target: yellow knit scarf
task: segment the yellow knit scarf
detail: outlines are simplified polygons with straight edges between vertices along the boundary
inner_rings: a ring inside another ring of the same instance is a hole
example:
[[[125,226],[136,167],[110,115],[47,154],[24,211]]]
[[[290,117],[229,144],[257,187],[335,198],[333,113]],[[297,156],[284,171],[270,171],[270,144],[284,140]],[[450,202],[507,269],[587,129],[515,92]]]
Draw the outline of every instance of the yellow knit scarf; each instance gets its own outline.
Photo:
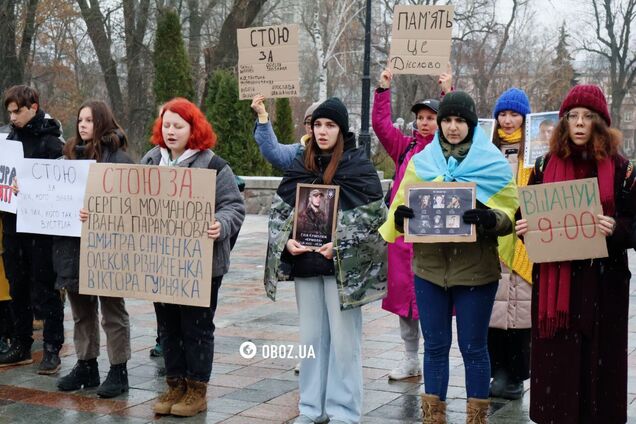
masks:
[[[532,283],[532,264],[529,259],[524,245],[522,241],[515,236],[514,258],[512,264],[512,270],[522,277],[524,280],[530,284]],[[522,187],[527,186],[532,169],[523,167],[523,152],[520,147],[518,155],[517,186]],[[498,134],[501,141],[507,144],[519,143],[522,138],[522,128],[519,128],[510,134],[506,134],[502,129],[498,129]]]

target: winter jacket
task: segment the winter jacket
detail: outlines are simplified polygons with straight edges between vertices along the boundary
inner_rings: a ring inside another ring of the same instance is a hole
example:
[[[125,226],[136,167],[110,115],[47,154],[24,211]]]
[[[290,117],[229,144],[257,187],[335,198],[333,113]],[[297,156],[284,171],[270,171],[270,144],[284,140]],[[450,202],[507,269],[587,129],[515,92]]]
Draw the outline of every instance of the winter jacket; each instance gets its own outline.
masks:
[[[396,167],[394,181],[391,188],[390,200],[393,200],[404,175],[408,163],[412,156],[424,149],[433,139],[433,134],[428,137],[423,137],[418,131],[415,137],[407,137],[398,129],[393,126],[391,104],[391,91],[378,89],[375,93],[372,114],[372,127],[379,140],[393,161]],[[382,308],[398,315],[415,319],[419,319],[414,289],[414,276],[412,268],[413,245],[404,241],[402,236],[388,246],[388,285],[387,296],[383,299]],[[402,163],[398,163],[402,155],[404,155]],[[409,149],[411,142],[415,142],[414,146]]]
[[[3,251],[2,236],[2,223],[0,220],[0,301],[5,301],[11,299],[9,292],[9,283],[6,277],[2,255]]]
[[[80,237],[69,237],[53,236],[52,257],[53,266],[57,276],[55,284],[56,289],[65,289],[70,292],[78,293],[79,289],[79,269],[80,241]],[[127,153],[120,149],[113,152],[107,149],[103,149],[99,163],[117,163],[130,164],[134,163]],[[83,159],[83,146],[76,146],[76,155],[77,159]],[[120,138],[124,135],[117,134]]]
[[[334,250],[333,264],[338,288],[341,309],[351,309],[382,298],[386,293],[386,244],[381,238],[377,230],[386,217],[386,207],[383,202],[382,189],[377,173],[363,151],[356,148],[354,135],[349,133],[345,142],[345,150],[331,185],[340,185],[336,230],[333,242]],[[268,297],[275,301],[278,281],[288,281],[294,279],[292,263],[295,259],[286,252],[286,244],[290,237],[293,225],[296,190],[297,183],[322,184],[322,172],[315,174],[305,169],[302,156],[297,156],[292,164],[286,172],[273,200],[269,223],[269,237],[264,282]],[[319,165],[320,169],[324,169],[328,163],[328,158],[323,165]],[[305,253],[299,256],[310,255]]]
[[[245,207],[236,182],[235,177],[229,165],[227,165],[217,173],[216,182],[215,205],[215,219],[221,223],[221,232],[219,237],[214,243],[212,277],[222,276],[228,272],[230,264],[230,239],[233,235],[238,234],[245,217]],[[211,159],[215,154],[210,149],[201,151],[179,163],[177,166],[193,168],[208,168]],[[152,149],[142,158],[140,163],[146,165],[158,165],[161,161],[161,152],[158,146]]]
[[[62,156],[64,142],[61,136],[61,130],[59,122],[51,117],[39,108],[35,115],[23,128],[11,127],[11,131],[7,137],[8,140],[20,141],[23,145],[24,155],[25,158],[49,159],[56,159]],[[3,230],[5,234],[13,234],[16,230],[16,214],[3,214]]]
[[[531,326],[531,308],[532,286],[517,274],[513,272],[502,262],[502,274],[496,295],[490,322],[489,327],[501,329],[505,330],[510,329],[529,329]],[[500,148],[511,165],[513,171],[513,175],[517,175],[517,166],[524,166],[518,163],[518,150],[521,143],[507,144],[503,144]]]
[[[257,120],[254,131],[254,137],[262,154],[269,163],[282,170],[286,170],[292,163],[295,157],[302,151],[305,137],[304,135],[299,143],[291,144],[283,144],[279,143],[270,121],[260,124]]]
[[[628,265],[627,249],[632,247],[630,238],[636,212],[636,190],[633,167],[625,158],[617,155],[612,158],[614,163],[614,190],[616,227],[613,234],[606,238],[609,257],[571,261],[571,278],[568,328],[559,330],[553,338],[540,338],[538,328],[538,295],[541,284],[540,275],[540,266],[536,263],[533,269],[532,339],[531,364],[532,362],[530,417],[534,422],[568,424],[627,423],[628,397],[628,335],[631,274]],[[544,180],[532,175],[529,184]]]
[[[420,182],[443,181],[472,182],[476,183],[477,207],[490,209],[495,214],[496,222],[494,228],[486,229],[477,225],[477,240],[473,242],[454,243],[448,242],[426,243],[414,243],[413,270],[417,276],[443,287],[484,285],[499,280],[500,274],[498,243],[497,237],[512,233],[512,220],[518,207],[516,187],[509,165],[505,159],[480,127],[476,127],[472,139],[458,145],[446,145],[439,140],[439,129],[433,141],[421,152],[413,156],[409,163],[404,177],[391,205],[387,221],[380,229],[385,240],[393,243],[401,233],[395,224],[394,213],[398,206],[405,204],[403,189],[405,185]],[[459,159],[454,155],[461,150],[465,156]]]

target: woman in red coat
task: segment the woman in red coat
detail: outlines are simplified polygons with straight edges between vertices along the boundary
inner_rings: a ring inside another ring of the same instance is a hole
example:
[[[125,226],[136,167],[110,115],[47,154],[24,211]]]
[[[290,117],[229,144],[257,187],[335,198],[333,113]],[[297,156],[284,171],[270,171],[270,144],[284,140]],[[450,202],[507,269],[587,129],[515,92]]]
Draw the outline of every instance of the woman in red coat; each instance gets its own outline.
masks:
[[[537,423],[581,424],[586,423],[625,423],[627,419],[627,337],[630,275],[626,250],[631,247],[630,236],[636,199],[633,183],[632,165],[617,152],[622,138],[620,132],[610,127],[611,121],[604,93],[595,85],[580,85],[572,88],[562,103],[559,114],[560,120],[551,138],[549,154],[537,160],[530,184],[545,183],[597,177],[603,211],[597,218],[597,228],[606,238],[609,256],[605,258],[536,264],[533,273],[530,418]],[[520,237],[528,231],[527,220],[519,220],[515,230]]]

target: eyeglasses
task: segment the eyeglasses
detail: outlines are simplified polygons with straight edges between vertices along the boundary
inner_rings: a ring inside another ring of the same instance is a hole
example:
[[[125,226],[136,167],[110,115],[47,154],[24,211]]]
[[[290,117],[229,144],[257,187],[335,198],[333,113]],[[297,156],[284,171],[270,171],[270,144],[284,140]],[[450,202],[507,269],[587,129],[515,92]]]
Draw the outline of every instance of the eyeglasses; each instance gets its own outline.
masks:
[[[566,114],[566,117],[569,123],[573,123],[574,124],[578,122],[580,117],[581,119],[582,117],[583,122],[588,123],[592,122],[596,115],[595,113],[585,113],[581,114],[577,113],[572,113],[570,112]]]

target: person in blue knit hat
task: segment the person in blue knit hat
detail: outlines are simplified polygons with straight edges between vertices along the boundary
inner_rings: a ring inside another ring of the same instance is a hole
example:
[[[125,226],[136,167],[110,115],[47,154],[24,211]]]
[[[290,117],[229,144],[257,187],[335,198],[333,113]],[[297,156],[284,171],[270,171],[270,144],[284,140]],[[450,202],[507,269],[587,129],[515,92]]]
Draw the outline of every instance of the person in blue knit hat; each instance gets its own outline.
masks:
[[[524,391],[524,380],[529,378],[531,310],[531,265],[528,260],[523,243],[517,239],[515,247],[515,260],[511,269],[501,261],[502,273],[492,312],[488,337],[492,381],[490,387],[490,396],[511,399],[520,399]],[[523,166],[525,117],[531,110],[528,98],[524,91],[518,88],[510,88],[501,95],[496,102],[493,115],[496,120],[496,130],[492,140],[500,149],[510,164],[518,186],[526,186],[532,168],[525,169]]]

